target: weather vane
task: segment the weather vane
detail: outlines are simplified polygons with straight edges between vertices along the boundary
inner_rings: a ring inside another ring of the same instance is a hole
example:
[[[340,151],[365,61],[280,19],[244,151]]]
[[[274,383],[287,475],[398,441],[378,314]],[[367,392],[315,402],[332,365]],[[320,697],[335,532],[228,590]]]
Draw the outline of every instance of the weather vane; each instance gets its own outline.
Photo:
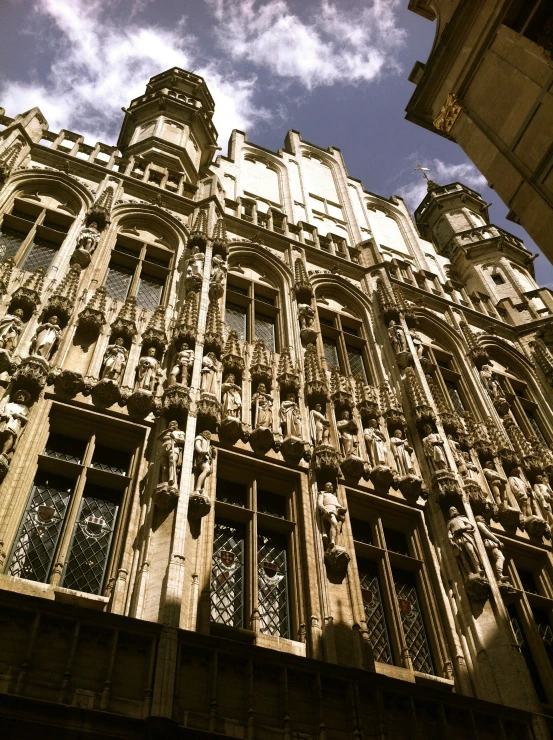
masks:
[[[424,178],[428,181],[430,180],[426,174],[426,172],[430,171],[428,167],[423,167],[420,163],[416,165],[415,171],[420,171]]]

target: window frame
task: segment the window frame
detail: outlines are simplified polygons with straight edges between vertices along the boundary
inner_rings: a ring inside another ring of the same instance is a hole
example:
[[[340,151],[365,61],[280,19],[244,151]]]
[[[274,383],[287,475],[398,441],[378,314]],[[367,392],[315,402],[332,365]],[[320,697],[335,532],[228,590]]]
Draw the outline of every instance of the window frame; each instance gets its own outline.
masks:
[[[340,313],[331,311],[317,302],[317,308],[321,338],[322,360],[328,371],[331,372],[333,368],[328,364],[324,348],[324,339],[330,340],[335,343],[338,359],[338,366],[341,374],[350,377],[356,377],[350,362],[348,348],[359,351],[363,368],[364,383],[371,383],[371,376],[368,352],[368,346],[362,321],[356,317],[344,316]],[[354,329],[355,333],[347,330],[349,328]]]
[[[280,295],[278,289],[259,283],[254,280],[246,279],[234,273],[229,272],[227,283],[225,299],[225,325],[226,323],[226,313],[228,304],[243,308],[245,313],[245,329],[244,336],[239,338],[250,344],[254,344],[257,339],[255,331],[256,315],[273,321],[274,347],[265,346],[274,353],[279,353],[281,345],[280,326],[280,308],[279,303]],[[238,288],[238,292],[233,291],[233,287]],[[230,331],[227,325],[226,332]]]

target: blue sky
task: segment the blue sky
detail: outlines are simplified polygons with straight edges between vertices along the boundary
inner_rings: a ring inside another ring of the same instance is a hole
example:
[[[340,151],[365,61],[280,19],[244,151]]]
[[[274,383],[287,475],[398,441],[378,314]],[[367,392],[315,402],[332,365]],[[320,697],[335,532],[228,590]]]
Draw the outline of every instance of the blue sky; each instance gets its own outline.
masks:
[[[10,116],[38,104],[53,130],[65,128],[85,135],[88,142],[115,143],[122,118],[121,107],[142,92],[149,77],[176,65],[205,76],[216,103],[215,123],[224,152],[233,127],[246,131],[250,140],[274,151],[282,146],[287,129],[299,130],[304,139],[325,147],[332,145],[342,150],[350,175],[361,179],[368,190],[387,197],[394,193],[404,197],[412,211],[425,193],[424,181],[414,168],[418,161],[430,168],[431,178],[443,184],[457,179],[480,191],[491,207],[491,221],[523,238],[531,252],[539,251],[521,228],[505,220],[507,209],[457,145],[404,120],[404,109],[414,89],[407,79],[415,60],[425,61],[434,39],[434,24],[407,10],[408,0],[0,0],[0,103]],[[538,283],[553,285],[553,266],[542,256],[535,262]]]

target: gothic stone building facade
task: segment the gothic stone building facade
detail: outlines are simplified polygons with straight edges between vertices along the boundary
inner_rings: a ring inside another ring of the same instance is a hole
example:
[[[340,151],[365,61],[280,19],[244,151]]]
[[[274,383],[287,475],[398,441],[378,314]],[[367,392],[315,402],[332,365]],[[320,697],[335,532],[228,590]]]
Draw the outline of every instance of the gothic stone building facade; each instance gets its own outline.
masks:
[[[402,200],[374,195],[348,175],[339,150],[308,144],[293,130],[277,153],[252,145],[240,131],[232,133],[228,156],[218,156],[212,99],[202,78],[176,68],[151,79],[145,93],[126,108],[118,146],[88,145],[72,131],[51,132],[38,108],[1,121],[0,262],[0,542],[0,721],[5,738],[166,738],[237,737],[264,740],[378,738],[548,738],[553,706],[553,575],[551,555],[553,452],[553,298],[534,282],[531,256],[521,241],[491,224],[481,196],[462,184],[430,185],[413,221]]]

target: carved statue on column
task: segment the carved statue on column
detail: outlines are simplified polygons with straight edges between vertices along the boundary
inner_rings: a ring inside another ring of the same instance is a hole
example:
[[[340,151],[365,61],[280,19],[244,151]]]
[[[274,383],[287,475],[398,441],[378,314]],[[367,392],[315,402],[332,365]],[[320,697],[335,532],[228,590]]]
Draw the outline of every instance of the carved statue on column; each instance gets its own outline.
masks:
[[[23,328],[23,321],[24,313],[22,309],[18,308],[11,314],[6,314],[0,321],[0,348],[8,352],[12,352],[17,345]]]
[[[431,426],[427,424],[424,427],[424,432],[426,436],[422,440],[424,452],[432,472],[436,472],[446,470],[449,468],[444,448],[444,441],[440,435],[434,432]]]
[[[182,455],[185,439],[185,433],[179,429],[177,421],[171,421],[168,426],[158,437],[161,441],[162,446],[161,463],[161,483],[173,488],[178,485],[178,479],[182,465]]]
[[[325,445],[330,445],[330,424],[322,410],[322,405],[318,402],[310,412],[310,429],[312,442],[314,446]]]
[[[420,359],[423,357],[424,347],[423,343],[420,337],[416,331],[411,330],[411,335],[412,341],[414,345],[415,351],[416,356]]]
[[[286,401],[282,402],[280,409],[280,421],[282,426],[284,439],[292,438],[302,439],[302,423],[300,410],[294,393],[288,393]]]
[[[253,408],[253,425],[254,429],[272,429],[273,420],[272,415],[273,400],[270,394],[266,393],[266,385],[259,382],[256,393],[252,396]]]
[[[369,419],[368,426],[364,431],[364,437],[367,449],[370,464],[374,467],[387,465],[387,449],[385,436],[379,426],[377,419]]]
[[[543,517],[550,527],[553,528],[553,513],[552,509],[553,497],[553,492],[544,475],[538,475],[536,478],[533,489],[535,500],[539,506]]]
[[[223,416],[240,419],[241,415],[242,404],[241,389],[235,382],[235,376],[232,374],[228,374],[222,385],[222,412]]]
[[[475,527],[466,516],[460,514],[456,507],[449,508],[448,537],[458,559],[461,570],[465,579],[465,586],[469,595],[478,600],[485,599],[489,592],[489,583],[485,577],[483,565],[478,552],[474,535]]]
[[[323,533],[323,542],[325,550],[325,562],[330,576],[337,577],[339,581],[343,580],[351,557],[344,548],[337,545],[337,537],[341,532],[347,509],[343,507],[336,495],[332,483],[327,482],[322,489],[318,491],[317,502],[317,507],[321,514]]]
[[[495,378],[491,365],[482,365],[482,367],[479,374],[483,385],[492,399],[494,401],[504,397],[503,391],[500,384]]]
[[[203,491],[206,479],[211,475],[212,469],[212,462],[216,456],[216,449],[211,446],[211,433],[207,430],[196,436],[194,448],[195,450],[195,458],[196,480],[194,490],[195,493],[202,493]]]
[[[477,526],[482,538],[484,546],[493,569],[496,579],[498,583],[508,583],[508,577],[503,574],[505,559],[503,552],[502,553],[503,544],[489,528],[484,517],[479,515],[474,518],[477,523]]]
[[[156,357],[156,350],[153,346],[147,350],[147,354],[141,357],[138,363],[137,370],[136,384],[135,386],[136,390],[144,390],[154,394],[161,376],[161,371],[159,362]]]
[[[8,463],[7,458],[13,451],[24,428],[28,420],[29,410],[29,405],[31,397],[28,391],[20,389],[13,392],[13,401],[10,397],[5,396],[0,403],[0,459],[0,476],[4,475],[7,471]]]
[[[356,421],[351,418],[349,411],[346,410],[342,412],[340,420],[337,423],[337,427],[339,435],[341,451],[344,457],[355,455],[356,457],[358,454],[358,450],[359,442],[357,438],[358,426]]]
[[[49,360],[53,353],[56,345],[61,335],[62,331],[59,325],[58,316],[52,316],[42,324],[38,326],[34,337],[31,344],[30,354],[36,356],[41,357],[46,360]]]
[[[212,267],[210,283],[219,286],[223,286],[226,277],[227,269],[227,264],[225,260],[219,255],[214,255],[212,259]]]
[[[192,248],[187,267],[187,272],[188,276],[199,277],[200,279],[203,275],[205,257],[204,255],[197,246],[192,247]]]
[[[402,326],[398,324],[392,319],[389,324],[388,333],[395,354],[408,351],[408,346],[404,330]]]
[[[202,364],[200,388],[201,392],[215,396],[217,392],[217,360],[216,355],[212,352],[210,352],[203,357]]]
[[[194,350],[190,349],[188,343],[182,343],[180,350],[176,355],[174,359],[174,363],[170,373],[170,380],[169,385],[173,385],[179,383],[188,387],[190,369],[194,361]]]
[[[521,471],[519,467],[512,468],[511,474],[508,479],[509,486],[517,501],[521,512],[525,518],[533,515],[531,497],[532,491],[530,485],[521,478]]]
[[[300,324],[300,329],[312,329],[314,322],[315,312],[311,305],[307,304],[300,303],[298,306],[298,312]]]
[[[493,461],[486,461],[483,469],[483,473],[487,481],[497,506],[501,509],[506,509],[508,505],[507,500],[507,481],[505,477],[497,471]]]
[[[107,347],[105,351],[101,375],[101,379],[107,379],[112,380],[118,383],[121,381],[126,365],[128,358],[128,351],[124,345],[124,341],[122,337],[117,337],[112,344]]]
[[[93,222],[88,225],[84,225],[80,231],[77,240],[77,248],[91,255],[92,255],[98,245],[100,238],[100,233],[96,223]]]
[[[415,475],[415,471],[412,458],[413,449],[409,444],[407,439],[404,438],[402,430],[396,429],[390,439],[394,461],[400,477]]]

